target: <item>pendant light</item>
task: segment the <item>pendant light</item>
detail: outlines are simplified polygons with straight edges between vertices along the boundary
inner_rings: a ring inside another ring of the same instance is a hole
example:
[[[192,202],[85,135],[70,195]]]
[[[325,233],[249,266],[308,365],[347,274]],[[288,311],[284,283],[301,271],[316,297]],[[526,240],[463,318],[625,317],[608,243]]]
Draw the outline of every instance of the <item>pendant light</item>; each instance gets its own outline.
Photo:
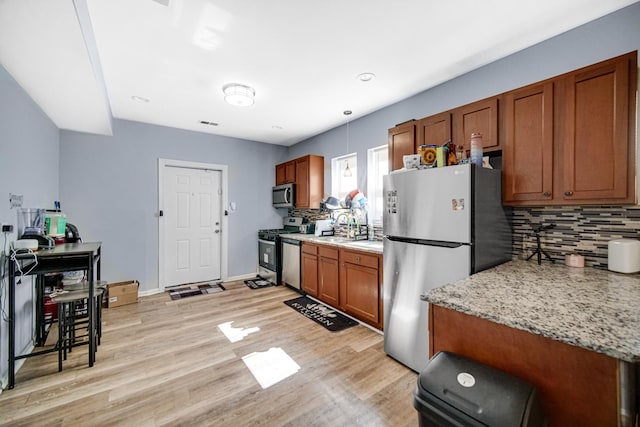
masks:
[[[347,118],[346,128],[347,132],[347,154],[349,154],[349,141],[350,137],[349,132],[349,123],[348,116],[352,114],[352,110],[345,110],[343,113]],[[349,166],[349,162],[347,158],[346,162],[346,166],[343,172],[343,176],[346,177],[352,177],[352,172]]]

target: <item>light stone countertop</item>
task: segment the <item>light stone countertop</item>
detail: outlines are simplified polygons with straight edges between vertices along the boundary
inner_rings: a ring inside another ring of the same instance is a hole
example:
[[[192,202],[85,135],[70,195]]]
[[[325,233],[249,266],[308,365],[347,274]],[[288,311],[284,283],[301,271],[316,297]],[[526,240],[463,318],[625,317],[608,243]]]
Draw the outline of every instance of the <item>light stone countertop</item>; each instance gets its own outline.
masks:
[[[335,247],[379,254],[383,254],[383,241],[354,240],[336,236],[326,236],[320,237],[313,234],[299,234],[281,234],[280,237],[298,240],[304,242],[322,244]]]
[[[623,274],[591,268],[573,268],[562,265],[545,263],[539,265],[534,261],[511,261],[494,268],[475,274],[458,282],[435,289],[421,296],[424,301],[434,304],[600,353],[629,362],[640,362],[640,274]]]

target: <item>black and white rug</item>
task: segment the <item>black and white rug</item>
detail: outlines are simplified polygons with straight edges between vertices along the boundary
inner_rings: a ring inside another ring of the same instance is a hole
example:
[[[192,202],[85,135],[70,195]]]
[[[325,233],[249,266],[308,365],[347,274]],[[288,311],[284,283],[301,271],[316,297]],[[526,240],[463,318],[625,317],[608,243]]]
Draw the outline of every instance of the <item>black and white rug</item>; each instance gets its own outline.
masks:
[[[169,295],[172,300],[176,300],[189,297],[198,295],[211,294],[221,292],[225,290],[221,283],[215,282],[202,282],[182,286],[175,288],[169,289]]]
[[[244,282],[249,288],[254,289],[258,289],[273,286],[275,286],[275,284],[267,280],[260,278],[254,278],[256,279],[245,280]]]
[[[335,332],[354,326],[359,323],[354,320],[349,318],[329,307],[323,304],[304,296],[295,299],[284,301],[285,304],[297,311],[304,316],[323,326],[330,331]]]

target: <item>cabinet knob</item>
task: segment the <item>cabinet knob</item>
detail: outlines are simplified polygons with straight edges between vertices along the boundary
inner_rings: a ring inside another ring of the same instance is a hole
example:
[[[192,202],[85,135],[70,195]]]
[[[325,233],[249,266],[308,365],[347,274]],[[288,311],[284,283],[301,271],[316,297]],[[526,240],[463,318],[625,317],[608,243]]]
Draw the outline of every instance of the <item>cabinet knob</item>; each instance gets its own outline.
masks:
[[[542,194],[546,197],[552,196],[551,195],[551,193],[547,191],[546,191]]]
[[[359,262],[360,262],[360,257],[358,256],[356,256],[356,261]]]
[[[565,191],[564,194],[566,196],[572,196],[573,194],[573,192],[571,191]]]

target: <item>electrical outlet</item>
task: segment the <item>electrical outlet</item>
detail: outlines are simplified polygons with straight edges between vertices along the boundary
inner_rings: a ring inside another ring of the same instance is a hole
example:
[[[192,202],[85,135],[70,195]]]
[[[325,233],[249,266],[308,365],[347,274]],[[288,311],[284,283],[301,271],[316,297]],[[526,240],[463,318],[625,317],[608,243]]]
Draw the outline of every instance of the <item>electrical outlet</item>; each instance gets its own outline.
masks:
[[[0,230],[4,233],[8,233],[13,232],[13,225],[9,224],[2,224],[2,229]]]
[[[21,207],[23,202],[23,195],[18,195],[12,194],[10,193],[9,197],[10,207],[11,209],[15,207]]]

